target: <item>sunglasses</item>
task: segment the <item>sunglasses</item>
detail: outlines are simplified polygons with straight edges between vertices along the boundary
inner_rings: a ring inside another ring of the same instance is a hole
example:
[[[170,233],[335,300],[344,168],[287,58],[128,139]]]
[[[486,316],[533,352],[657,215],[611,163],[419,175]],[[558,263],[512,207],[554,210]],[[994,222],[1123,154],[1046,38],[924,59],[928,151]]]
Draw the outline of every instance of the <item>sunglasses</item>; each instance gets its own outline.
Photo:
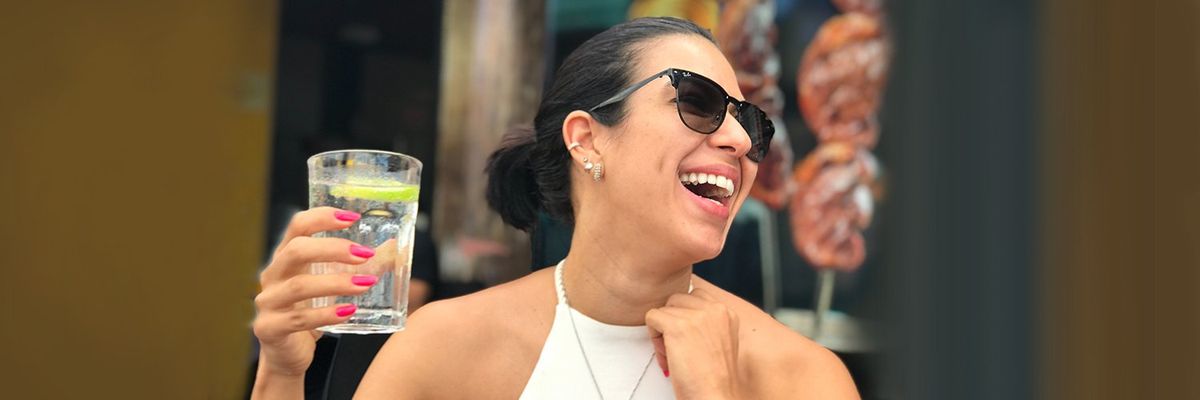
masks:
[[[710,134],[720,128],[727,114],[732,114],[745,130],[751,141],[751,147],[747,154],[748,159],[757,163],[761,161],[767,153],[774,130],[773,124],[764,112],[753,104],[733,98],[717,83],[701,75],[681,69],[668,68],[619,92],[603,102],[588,110],[592,112],[624,100],[633,93],[658,78],[668,76],[676,92],[676,100],[678,115],[685,126],[699,133]]]

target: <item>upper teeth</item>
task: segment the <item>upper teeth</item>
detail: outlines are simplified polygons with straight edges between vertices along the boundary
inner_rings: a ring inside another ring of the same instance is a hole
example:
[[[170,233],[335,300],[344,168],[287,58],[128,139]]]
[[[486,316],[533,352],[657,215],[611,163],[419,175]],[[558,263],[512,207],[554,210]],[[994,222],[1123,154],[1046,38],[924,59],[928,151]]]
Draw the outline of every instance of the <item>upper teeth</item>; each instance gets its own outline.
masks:
[[[679,180],[685,184],[689,185],[704,184],[711,184],[724,190],[720,197],[729,197],[733,195],[734,191],[734,185],[733,180],[723,176],[704,173],[684,173],[679,176]]]

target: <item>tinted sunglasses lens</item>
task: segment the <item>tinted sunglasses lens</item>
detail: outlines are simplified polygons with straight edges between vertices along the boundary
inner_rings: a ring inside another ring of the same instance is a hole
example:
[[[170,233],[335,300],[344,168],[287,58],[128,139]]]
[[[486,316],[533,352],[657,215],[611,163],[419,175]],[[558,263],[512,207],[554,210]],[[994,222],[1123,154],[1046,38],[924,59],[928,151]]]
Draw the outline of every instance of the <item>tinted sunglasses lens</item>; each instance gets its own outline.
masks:
[[[774,132],[773,125],[766,115],[762,110],[751,104],[747,103],[742,103],[739,107],[737,115],[737,119],[749,136],[751,141],[751,147],[748,152],[747,156],[753,161],[758,162],[764,158],[768,150],[771,138]]]
[[[684,76],[679,79],[676,89],[679,114],[685,125],[698,132],[708,134],[716,131],[722,123],[726,113],[724,92],[719,88],[708,82],[691,76]]]

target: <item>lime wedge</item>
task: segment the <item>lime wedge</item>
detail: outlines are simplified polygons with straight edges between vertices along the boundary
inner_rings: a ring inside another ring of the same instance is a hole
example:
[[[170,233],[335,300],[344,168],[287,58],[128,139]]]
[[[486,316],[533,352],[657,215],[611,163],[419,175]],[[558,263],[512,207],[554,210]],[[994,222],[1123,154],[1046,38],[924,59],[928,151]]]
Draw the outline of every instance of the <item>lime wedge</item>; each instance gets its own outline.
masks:
[[[362,199],[386,202],[416,202],[419,196],[419,186],[413,185],[377,186],[361,186],[350,184],[333,185],[330,189],[330,194],[337,197]]]

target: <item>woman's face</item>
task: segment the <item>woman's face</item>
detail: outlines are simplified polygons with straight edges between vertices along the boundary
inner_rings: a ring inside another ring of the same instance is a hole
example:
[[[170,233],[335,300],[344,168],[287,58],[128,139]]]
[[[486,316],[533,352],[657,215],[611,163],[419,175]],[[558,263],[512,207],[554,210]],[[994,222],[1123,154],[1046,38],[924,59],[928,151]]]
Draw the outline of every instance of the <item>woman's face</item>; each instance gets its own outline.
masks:
[[[631,225],[632,232],[622,230],[639,240],[639,244],[670,252],[670,256],[696,262],[712,258],[720,252],[734,215],[750,191],[758,166],[745,156],[752,143],[744,129],[733,116],[727,115],[719,129],[711,134],[700,134],[683,124],[676,109],[674,89],[665,75],[642,88],[626,99],[626,118],[619,124],[598,132],[595,145],[605,165],[605,186],[599,194],[610,206],[612,221]],[[738,87],[733,69],[715,45],[698,36],[671,35],[644,43],[631,78],[636,82],[668,68],[684,69],[704,76],[716,82],[734,98],[744,99]],[[727,181],[704,185],[695,183],[706,179]],[[722,192],[720,187],[732,188],[732,192]]]

